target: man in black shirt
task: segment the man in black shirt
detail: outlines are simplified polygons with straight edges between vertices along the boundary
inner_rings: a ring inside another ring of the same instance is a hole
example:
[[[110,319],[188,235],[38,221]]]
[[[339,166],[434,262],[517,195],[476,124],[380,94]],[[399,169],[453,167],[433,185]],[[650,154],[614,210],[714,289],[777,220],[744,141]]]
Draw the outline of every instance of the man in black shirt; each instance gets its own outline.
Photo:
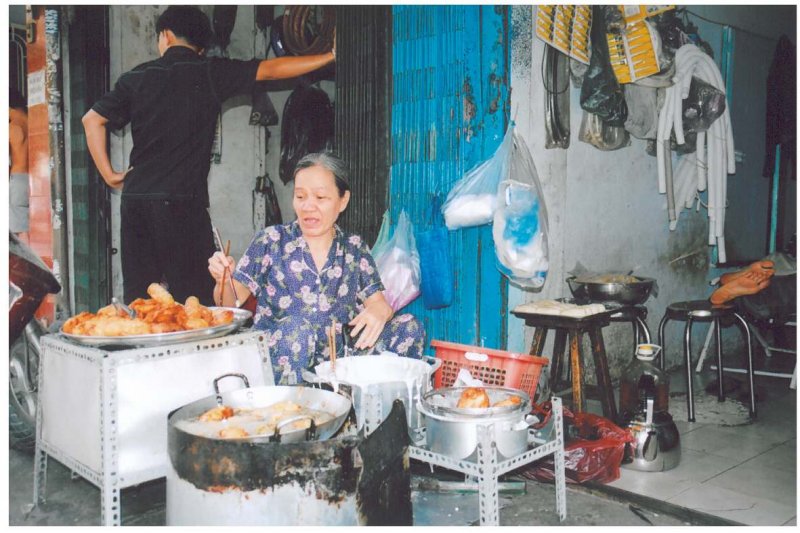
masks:
[[[222,103],[231,96],[251,93],[255,81],[292,78],[315,70],[335,61],[335,51],[320,55],[245,61],[203,57],[212,35],[209,19],[194,6],[171,6],[159,18],[156,25],[160,58],[144,63],[121,75],[114,88],[97,101],[83,118],[89,151],[102,177],[110,187],[122,190],[121,209],[121,254],[125,302],[148,297],[146,290],[150,283],[165,281],[176,300],[183,302],[189,295],[196,295],[204,305],[212,305],[213,280],[207,273],[207,259],[215,252],[208,209],[209,203],[207,181],[216,122]],[[128,171],[116,172],[111,165],[106,147],[107,127],[118,129],[130,123],[133,142]]]

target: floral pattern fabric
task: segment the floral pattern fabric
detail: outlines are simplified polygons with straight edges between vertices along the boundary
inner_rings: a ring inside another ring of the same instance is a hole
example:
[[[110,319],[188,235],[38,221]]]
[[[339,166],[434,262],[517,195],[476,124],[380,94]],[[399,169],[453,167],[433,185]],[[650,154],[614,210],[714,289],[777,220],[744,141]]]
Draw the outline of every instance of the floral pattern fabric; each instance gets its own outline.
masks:
[[[338,355],[343,355],[344,338],[342,328],[362,310],[364,300],[384,288],[369,249],[358,235],[345,235],[336,225],[334,240],[324,266],[319,273],[297,222],[267,227],[257,234],[238,263],[233,277],[248,287],[257,300],[253,327],[268,332],[268,341],[276,383],[293,384],[302,382],[301,371],[329,358],[327,335],[332,319],[336,319],[336,343]],[[424,327],[411,313],[393,317],[385,326],[374,349],[379,354],[383,349],[416,359],[421,357],[424,341]]]

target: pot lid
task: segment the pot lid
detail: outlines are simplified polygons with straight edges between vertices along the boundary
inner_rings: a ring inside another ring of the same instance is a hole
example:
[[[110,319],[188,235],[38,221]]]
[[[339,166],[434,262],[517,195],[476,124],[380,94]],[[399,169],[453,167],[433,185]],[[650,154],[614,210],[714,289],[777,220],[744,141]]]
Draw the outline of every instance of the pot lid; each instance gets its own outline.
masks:
[[[511,388],[501,387],[484,386],[482,387],[453,387],[437,389],[427,392],[422,399],[422,404],[429,412],[445,417],[479,419],[501,417],[505,417],[509,415],[525,414],[529,412],[531,407],[529,395],[520,390]],[[489,399],[489,407],[476,407],[472,408],[466,407],[458,407],[459,401],[466,391],[476,389],[484,390]]]

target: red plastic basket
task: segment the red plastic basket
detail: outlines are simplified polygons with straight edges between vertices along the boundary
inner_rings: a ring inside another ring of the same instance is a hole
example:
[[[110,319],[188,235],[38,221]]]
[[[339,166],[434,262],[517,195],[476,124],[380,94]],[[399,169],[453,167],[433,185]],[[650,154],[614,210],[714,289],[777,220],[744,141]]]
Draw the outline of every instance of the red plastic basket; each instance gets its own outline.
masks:
[[[434,376],[434,389],[452,386],[461,368],[467,369],[473,378],[481,380],[485,385],[493,385],[514,388],[524,391],[534,400],[537,386],[542,367],[548,363],[548,359],[530,355],[461,344],[432,340],[431,345],[435,350],[437,358],[442,360],[442,364]]]

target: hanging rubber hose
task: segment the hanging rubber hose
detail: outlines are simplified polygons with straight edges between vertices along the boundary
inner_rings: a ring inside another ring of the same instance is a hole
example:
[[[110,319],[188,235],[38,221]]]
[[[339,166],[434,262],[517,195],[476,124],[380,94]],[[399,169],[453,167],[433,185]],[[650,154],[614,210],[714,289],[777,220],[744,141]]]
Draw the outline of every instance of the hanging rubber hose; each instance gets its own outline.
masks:
[[[670,134],[674,131],[677,143],[685,144],[683,127],[682,100],[688,97],[692,76],[697,77],[725,93],[725,86],[718,68],[711,57],[694,45],[686,44],[677,51],[675,58],[676,69],[673,86],[666,89],[665,101],[660,113],[656,146],[657,150],[658,184],[660,193],[667,193],[670,216],[670,229],[675,230],[679,209],[691,207],[697,191],[708,189],[709,245],[718,247],[718,258],[720,263],[726,262],[724,232],[725,212],[727,200],[727,175],[735,173],[735,152],[728,103],[723,114],[711,124],[707,132],[697,132],[696,156],[686,156],[679,164],[673,180],[669,147]],[[694,162],[694,171],[687,162]],[[687,185],[688,180],[693,186]]]
[[[284,11],[282,20],[284,45],[290,54],[299,56],[304,55],[313,55],[325,53],[331,50],[333,46],[334,33],[336,21],[334,6],[311,6],[301,5],[299,6],[287,6]],[[316,11],[322,9],[321,21],[315,21]]]

